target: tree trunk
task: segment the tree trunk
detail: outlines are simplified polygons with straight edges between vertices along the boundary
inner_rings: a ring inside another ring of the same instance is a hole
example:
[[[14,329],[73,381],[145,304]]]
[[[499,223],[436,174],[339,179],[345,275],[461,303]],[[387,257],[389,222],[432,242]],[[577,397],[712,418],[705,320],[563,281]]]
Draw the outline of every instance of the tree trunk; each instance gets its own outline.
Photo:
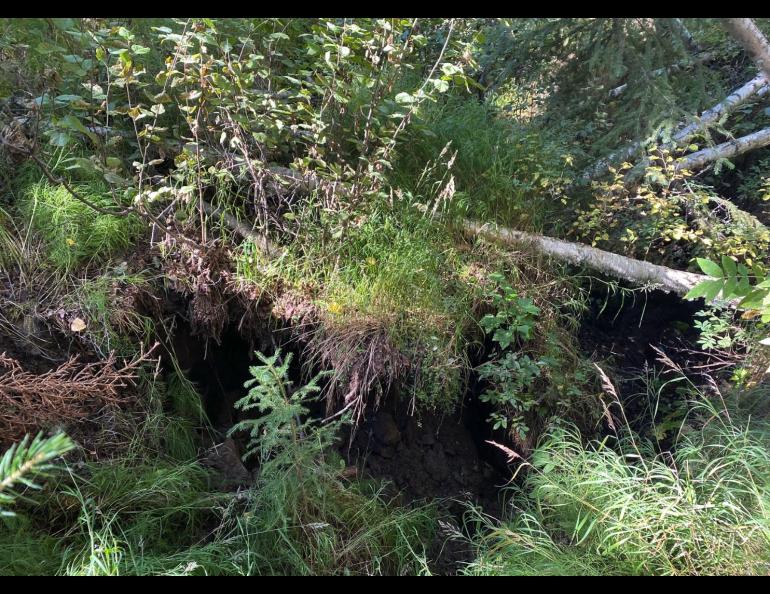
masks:
[[[768,92],[768,81],[770,81],[770,44],[764,35],[749,18],[729,18],[723,20],[724,26],[752,57],[760,70],[760,75],[733,93],[720,103],[703,113],[698,120],[683,128],[675,135],[674,141],[682,145],[697,132],[706,128],[756,95],[765,96]],[[606,173],[612,165],[627,160],[642,149],[642,143],[637,142],[601,160],[581,175],[582,181],[589,181]],[[611,91],[611,97],[617,91],[620,87]]]
[[[761,72],[770,80],[770,44],[764,35],[750,18],[727,18],[722,20],[725,27],[733,38],[751,55]]]
[[[734,91],[722,101],[704,112],[693,122],[680,128],[672,137],[672,142],[664,146],[668,148],[684,144],[699,132],[708,128],[730,113],[756,96],[762,97],[770,93],[770,88],[767,77],[761,74]],[[600,160],[581,175],[581,179],[586,182],[594,179],[608,172],[609,168],[630,159],[643,149],[643,142],[636,142],[623,148]]]
[[[681,129],[672,137],[672,141],[678,144],[684,144],[696,134],[718,122],[723,116],[728,114],[754,97],[763,97],[770,92],[770,86],[764,73],[761,73],[753,79],[734,91],[722,101],[704,112],[693,122]]]
[[[687,49],[694,54],[700,53],[700,48],[690,32],[680,18],[669,18],[664,20],[668,26],[674,33],[678,35]]]
[[[608,275],[640,285],[684,295],[697,284],[710,278],[704,275],[681,271],[612,253],[582,244],[514,230],[506,228],[480,224],[466,219],[463,224],[464,232],[471,236],[481,236],[491,240],[511,245],[524,245],[535,251],[575,265],[583,265]]]

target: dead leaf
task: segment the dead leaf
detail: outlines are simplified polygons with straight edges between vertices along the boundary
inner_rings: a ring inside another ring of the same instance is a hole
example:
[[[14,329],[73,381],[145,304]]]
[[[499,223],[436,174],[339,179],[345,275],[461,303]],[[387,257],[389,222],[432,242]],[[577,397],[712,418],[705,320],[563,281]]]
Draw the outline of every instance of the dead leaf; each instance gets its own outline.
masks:
[[[71,323],[70,328],[73,332],[82,332],[86,327],[86,322],[77,316]]]

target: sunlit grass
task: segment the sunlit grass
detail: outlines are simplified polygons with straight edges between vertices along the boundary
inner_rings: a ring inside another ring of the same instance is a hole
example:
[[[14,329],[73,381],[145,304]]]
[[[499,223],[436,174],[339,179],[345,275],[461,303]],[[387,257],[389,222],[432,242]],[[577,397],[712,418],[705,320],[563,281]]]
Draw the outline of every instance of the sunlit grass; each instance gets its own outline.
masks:
[[[578,431],[568,428],[553,430],[534,453],[524,486],[517,494],[516,504],[520,509],[511,521],[498,524],[480,516],[476,517],[487,533],[477,540],[478,559],[466,570],[473,574],[609,574],[642,575],[766,574],[770,568],[770,427],[765,423],[734,419],[706,404],[697,409],[703,416],[701,429],[689,429],[672,451],[656,454],[651,447],[630,436],[615,443],[609,440],[584,444]]]
[[[21,190],[18,206],[24,216],[45,242],[48,260],[57,268],[70,271],[77,266],[111,257],[133,245],[142,227],[141,222],[134,215],[116,216],[98,213],[72,197],[65,187],[52,185],[46,180],[26,182]],[[107,207],[112,203],[107,188],[99,183],[75,184],[76,190],[97,205]]]

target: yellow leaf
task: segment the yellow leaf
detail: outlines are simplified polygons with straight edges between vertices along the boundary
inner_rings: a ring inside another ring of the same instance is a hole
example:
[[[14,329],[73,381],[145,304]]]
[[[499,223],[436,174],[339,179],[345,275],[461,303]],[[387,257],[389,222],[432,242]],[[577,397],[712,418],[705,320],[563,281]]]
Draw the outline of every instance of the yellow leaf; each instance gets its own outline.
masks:
[[[763,313],[759,310],[747,310],[741,315],[741,319],[748,320],[754,319],[762,314]]]
[[[342,313],[343,309],[343,308],[339,303],[335,302],[332,302],[328,304],[328,311],[334,315],[338,315]]]

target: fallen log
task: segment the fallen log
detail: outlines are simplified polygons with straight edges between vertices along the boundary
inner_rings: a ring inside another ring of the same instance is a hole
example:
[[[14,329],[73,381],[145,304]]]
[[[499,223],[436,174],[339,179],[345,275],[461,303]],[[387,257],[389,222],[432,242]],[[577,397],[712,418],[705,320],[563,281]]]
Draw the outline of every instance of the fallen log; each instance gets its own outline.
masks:
[[[710,278],[704,275],[677,270],[624,256],[582,244],[530,233],[480,223],[466,219],[461,222],[464,233],[512,245],[526,245],[535,251],[575,265],[583,265],[605,274],[643,286],[650,286],[664,291],[684,295],[697,284]],[[204,207],[210,216],[221,216],[224,223],[240,236],[253,241],[268,255],[278,253],[278,249],[263,236],[239,221],[234,217],[215,208],[205,201]],[[274,172],[293,182],[302,189],[309,190],[317,186],[317,181],[311,177],[304,177],[298,172],[285,168],[273,168]]]
[[[665,144],[664,148],[671,149],[678,145],[683,145],[700,132],[706,130],[718,122],[725,116],[755,97],[763,97],[770,93],[770,86],[766,74],[762,73],[737,89],[720,102],[703,112],[692,122],[679,128],[677,132],[672,136],[671,142]],[[630,159],[643,150],[644,142],[638,141],[626,146],[601,159],[581,174],[580,179],[584,182],[590,181],[607,173],[610,168]]]
[[[677,163],[676,169],[681,170],[685,169],[693,171],[702,169],[707,165],[720,159],[727,159],[735,157],[750,151],[758,149],[770,145],[770,128],[766,128],[745,136],[731,140],[716,146],[704,149],[686,156]]]
[[[201,204],[207,215],[212,218],[218,218],[237,235],[243,239],[247,239],[253,242],[263,254],[269,257],[273,257],[278,256],[281,252],[279,248],[264,235],[258,232],[253,228],[240,221],[233,215],[220,207],[215,207],[205,200],[201,200]]]
[[[484,224],[469,220],[464,220],[462,226],[465,233],[472,236],[480,236],[490,240],[510,245],[526,246],[535,251],[574,265],[586,266],[605,274],[640,285],[678,294],[683,296],[702,281],[709,280],[707,276],[673,269],[648,262],[631,258],[582,244],[562,240],[540,235]]]
[[[753,79],[734,91],[722,101],[704,112],[694,121],[677,132],[672,138],[672,143],[683,144],[701,131],[720,121],[723,116],[727,115],[754,97],[760,98],[766,96],[770,90],[767,77],[763,72]]]

